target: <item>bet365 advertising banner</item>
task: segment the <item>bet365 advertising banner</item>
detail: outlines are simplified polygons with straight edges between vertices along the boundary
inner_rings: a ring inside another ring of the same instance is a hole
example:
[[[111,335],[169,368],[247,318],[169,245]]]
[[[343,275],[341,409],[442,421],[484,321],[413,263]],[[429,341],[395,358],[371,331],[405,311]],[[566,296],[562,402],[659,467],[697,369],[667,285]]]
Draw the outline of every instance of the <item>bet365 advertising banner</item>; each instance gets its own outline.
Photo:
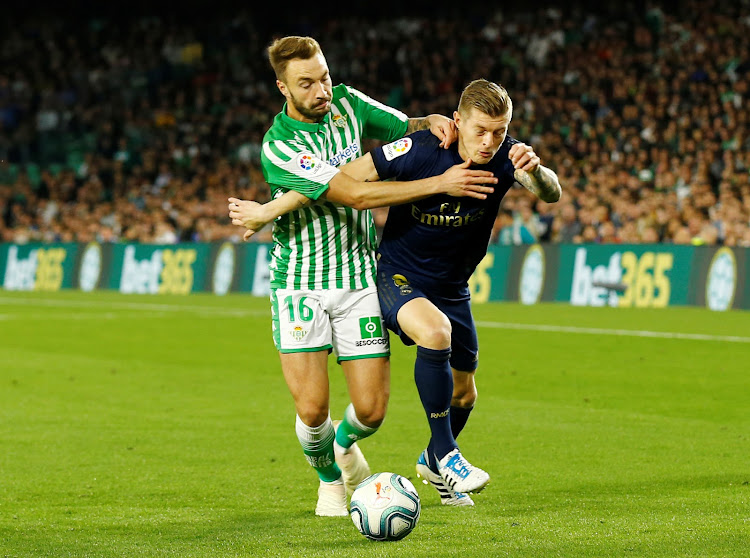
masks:
[[[680,305],[705,306],[713,310],[750,309],[750,248],[668,245],[600,245],[596,244],[574,245],[547,244],[506,247],[490,247],[484,269],[478,268],[471,280],[477,291],[489,294],[486,300],[504,300],[532,304],[543,301],[569,302],[574,305],[652,308]],[[478,276],[481,270],[489,279],[489,288],[482,289]],[[500,283],[499,292],[493,282]]]
[[[568,302],[575,305],[655,308],[678,305],[704,306],[713,310],[750,309],[750,248],[661,245],[580,245],[534,244],[518,246],[491,246],[469,282],[474,303],[493,301],[516,301],[527,305],[542,302]],[[45,291],[110,289],[125,293],[156,294],[187,294],[197,292],[211,292],[222,295],[232,292],[268,296],[270,245],[259,243],[227,243],[191,243],[170,245],[75,243],[47,244],[0,244],[0,286],[7,290]]]

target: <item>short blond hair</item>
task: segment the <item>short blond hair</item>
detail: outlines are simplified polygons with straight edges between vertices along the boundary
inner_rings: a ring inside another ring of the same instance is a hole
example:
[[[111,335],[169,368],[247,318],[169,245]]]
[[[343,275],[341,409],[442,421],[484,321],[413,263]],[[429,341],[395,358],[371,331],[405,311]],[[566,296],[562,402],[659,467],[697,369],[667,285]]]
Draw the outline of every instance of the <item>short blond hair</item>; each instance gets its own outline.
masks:
[[[285,75],[288,63],[292,60],[297,59],[307,60],[322,52],[320,45],[314,38],[306,36],[286,36],[275,40],[268,46],[267,51],[270,64],[275,73],[277,79],[281,81],[285,81]]]
[[[468,84],[464,89],[461,95],[458,106],[458,112],[466,117],[471,108],[475,108],[491,117],[496,118],[501,117],[512,112],[513,105],[509,95],[505,89],[499,84],[483,79],[476,79]]]

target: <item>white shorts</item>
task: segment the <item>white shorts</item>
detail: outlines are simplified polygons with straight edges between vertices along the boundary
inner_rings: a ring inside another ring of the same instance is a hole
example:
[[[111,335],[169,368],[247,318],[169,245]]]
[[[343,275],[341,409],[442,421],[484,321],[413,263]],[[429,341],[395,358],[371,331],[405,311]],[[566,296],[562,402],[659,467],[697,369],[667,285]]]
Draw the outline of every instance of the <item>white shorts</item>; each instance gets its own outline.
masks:
[[[389,356],[390,352],[388,332],[383,322],[377,291],[375,286],[357,290],[342,289],[310,290],[272,289],[271,296],[273,337],[276,348],[283,353],[306,352],[325,350],[334,350],[338,361]]]

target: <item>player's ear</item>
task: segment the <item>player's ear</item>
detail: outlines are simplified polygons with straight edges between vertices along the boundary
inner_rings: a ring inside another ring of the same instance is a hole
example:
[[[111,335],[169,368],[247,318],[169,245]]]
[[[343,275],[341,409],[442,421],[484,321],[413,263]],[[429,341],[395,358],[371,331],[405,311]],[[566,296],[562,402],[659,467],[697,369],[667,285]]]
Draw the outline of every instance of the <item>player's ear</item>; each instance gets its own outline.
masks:
[[[277,87],[282,94],[286,97],[287,97],[288,91],[286,85],[281,81],[277,79],[276,82]]]
[[[456,125],[456,128],[459,129],[461,124],[461,120],[460,115],[458,111],[454,111],[453,115],[453,119]]]

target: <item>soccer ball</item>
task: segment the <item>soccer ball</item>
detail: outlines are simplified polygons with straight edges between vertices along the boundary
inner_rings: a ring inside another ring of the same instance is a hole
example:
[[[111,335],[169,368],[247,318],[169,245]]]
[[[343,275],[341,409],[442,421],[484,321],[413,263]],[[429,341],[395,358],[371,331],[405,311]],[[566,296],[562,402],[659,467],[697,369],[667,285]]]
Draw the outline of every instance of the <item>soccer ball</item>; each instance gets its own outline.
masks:
[[[416,526],[420,516],[421,508],[420,498],[414,486],[406,477],[390,472],[382,472],[371,475],[360,483],[351,496],[350,515],[357,529],[367,538],[378,541],[400,540],[407,536]]]

